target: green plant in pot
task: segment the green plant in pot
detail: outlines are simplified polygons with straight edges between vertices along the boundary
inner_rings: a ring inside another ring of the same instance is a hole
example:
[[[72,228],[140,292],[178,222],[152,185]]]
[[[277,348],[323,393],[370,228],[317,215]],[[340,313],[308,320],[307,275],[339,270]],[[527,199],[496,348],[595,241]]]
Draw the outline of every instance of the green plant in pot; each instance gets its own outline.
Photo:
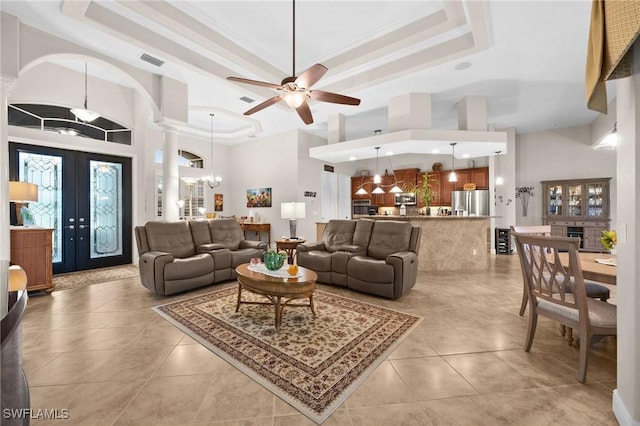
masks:
[[[264,255],[264,261],[266,268],[273,271],[278,270],[283,266],[284,262],[288,256],[284,251],[279,253],[274,250],[267,250]]]
[[[439,183],[435,176],[428,173],[423,173],[421,182],[414,184],[410,183],[406,184],[402,187],[403,191],[410,193],[415,193],[417,199],[421,199],[423,201],[427,208],[430,206],[432,198],[435,192],[433,185]]]

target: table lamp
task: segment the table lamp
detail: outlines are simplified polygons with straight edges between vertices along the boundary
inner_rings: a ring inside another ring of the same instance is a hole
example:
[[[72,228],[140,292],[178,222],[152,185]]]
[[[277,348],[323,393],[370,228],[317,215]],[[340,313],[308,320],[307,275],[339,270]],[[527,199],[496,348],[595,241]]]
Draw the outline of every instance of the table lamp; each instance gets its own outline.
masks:
[[[290,239],[297,239],[296,234],[296,219],[301,218],[305,218],[305,202],[287,202],[285,203],[281,203],[281,218],[285,219],[289,219],[290,235]]]
[[[15,181],[9,181],[9,201],[15,203],[15,209],[12,209],[11,218],[11,225],[34,225],[31,213],[27,208],[29,202],[38,202],[38,185],[32,183]],[[20,215],[16,214],[19,210]]]

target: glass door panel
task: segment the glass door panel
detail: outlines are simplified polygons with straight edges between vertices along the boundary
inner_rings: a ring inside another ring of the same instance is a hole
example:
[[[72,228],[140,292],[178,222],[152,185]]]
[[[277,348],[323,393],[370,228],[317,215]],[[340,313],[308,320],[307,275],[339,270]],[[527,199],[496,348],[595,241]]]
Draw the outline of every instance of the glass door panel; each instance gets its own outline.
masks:
[[[586,184],[586,190],[588,199],[587,200],[587,217],[603,217],[604,215],[603,207],[604,203],[603,195],[604,193],[604,184]]]
[[[582,216],[582,184],[577,184],[575,185],[569,185],[568,188],[569,197],[568,202],[568,216]]]
[[[563,212],[562,197],[563,199],[563,188],[561,184],[556,186],[549,186],[549,210],[548,214],[551,216],[562,216]]]
[[[52,246],[52,259],[54,263],[62,261],[62,234],[61,230],[62,218],[62,169],[63,157],[59,155],[51,155],[28,152],[19,152],[18,165],[18,180],[38,184],[38,202],[29,203],[29,209],[33,215],[37,226],[53,228]]]
[[[102,162],[91,160],[89,165],[90,175],[90,221],[89,225],[90,231],[90,255],[91,259],[122,254],[123,250],[121,238],[123,222],[122,217],[122,164],[106,162]],[[84,226],[80,223],[79,227]]]

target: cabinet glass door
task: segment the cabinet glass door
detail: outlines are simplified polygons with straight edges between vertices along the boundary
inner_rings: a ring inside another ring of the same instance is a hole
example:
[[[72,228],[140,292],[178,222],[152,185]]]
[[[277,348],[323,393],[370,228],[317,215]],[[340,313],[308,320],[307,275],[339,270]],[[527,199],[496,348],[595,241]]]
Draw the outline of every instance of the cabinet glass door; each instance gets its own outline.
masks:
[[[605,213],[603,210],[604,200],[604,185],[599,183],[592,184],[586,184],[587,200],[587,217],[603,217]]]
[[[549,186],[549,205],[548,203],[549,208],[548,215],[551,216],[562,216],[563,212],[563,207],[562,203],[563,195],[563,189],[562,185]]]
[[[582,184],[571,185],[571,183],[568,187],[569,198],[568,201],[568,216],[580,216],[583,214],[582,209]]]

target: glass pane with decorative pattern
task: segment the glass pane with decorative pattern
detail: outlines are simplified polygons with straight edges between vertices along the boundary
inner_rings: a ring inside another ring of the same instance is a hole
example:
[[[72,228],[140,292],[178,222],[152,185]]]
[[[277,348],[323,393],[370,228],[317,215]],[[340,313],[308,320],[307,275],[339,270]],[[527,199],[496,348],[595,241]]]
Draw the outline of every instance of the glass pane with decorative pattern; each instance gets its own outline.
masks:
[[[587,184],[586,189],[588,199],[587,200],[587,217],[603,217],[605,213],[603,209],[604,201],[604,185],[599,183]]]
[[[562,216],[563,212],[563,207],[562,202],[563,198],[562,189],[563,189],[562,185],[554,185],[549,187],[549,210],[548,215],[553,216]]]
[[[568,216],[582,216],[582,184],[576,184],[574,185],[569,185],[568,188],[569,195],[568,204]]]
[[[122,198],[122,179],[123,175],[122,164],[91,160],[90,165],[90,215],[91,219],[90,228],[90,242],[91,250],[90,255],[92,259],[109,256],[121,255],[123,250],[121,238],[123,225]]]
[[[34,217],[36,225],[54,229],[52,241],[52,259],[54,263],[62,261],[62,180],[62,156],[48,155],[24,152],[19,152],[19,180],[32,183],[38,185],[38,202],[29,202],[29,209]]]

